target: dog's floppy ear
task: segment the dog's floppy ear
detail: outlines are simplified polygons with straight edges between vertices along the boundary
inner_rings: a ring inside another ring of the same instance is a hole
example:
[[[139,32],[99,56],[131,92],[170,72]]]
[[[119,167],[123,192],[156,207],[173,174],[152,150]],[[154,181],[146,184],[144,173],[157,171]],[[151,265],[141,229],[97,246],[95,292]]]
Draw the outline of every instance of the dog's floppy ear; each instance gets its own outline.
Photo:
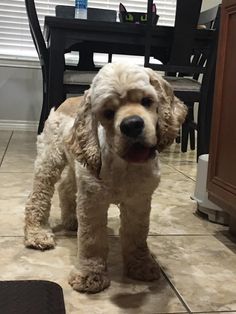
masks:
[[[146,69],[150,77],[150,82],[154,87],[158,95],[158,101],[159,99],[158,108],[157,139],[157,148],[160,153],[163,149],[173,143],[174,139],[178,136],[180,127],[184,121],[187,113],[187,108],[182,101],[179,100],[174,94],[172,88],[169,83],[165,80],[157,73],[150,69]]]
[[[101,167],[101,160],[99,143],[98,136],[98,126],[96,118],[91,109],[90,94],[89,90],[84,93],[84,98],[79,106],[78,113],[73,126],[70,137],[67,142],[69,146],[70,151],[74,154],[75,158],[84,165],[99,179],[99,175]]]

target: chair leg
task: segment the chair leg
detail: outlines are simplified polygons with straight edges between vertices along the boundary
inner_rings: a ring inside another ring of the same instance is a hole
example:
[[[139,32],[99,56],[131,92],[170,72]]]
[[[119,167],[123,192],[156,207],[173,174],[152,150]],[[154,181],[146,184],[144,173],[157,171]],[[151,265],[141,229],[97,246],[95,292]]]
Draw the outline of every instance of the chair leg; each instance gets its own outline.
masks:
[[[176,138],[176,143],[180,144],[181,140],[181,133],[180,135],[181,131],[180,129],[179,132],[179,133],[177,137]]]
[[[190,144],[190,148],[191,150],[195,150],[195,131],[191,124],[189,122],[189,128]],[[189,109],[189,120],[190,122],[194,122],[194,106],[191,106]]]
[[[112,54],[110,52],[108,55],[108,63],[112,63]]]
[[[41,112],[41,114],[39,122],[37,134],[40,135],[42,133],[44,126],[44,121],[45,121],[43,116],[42,113],[44,112]]]
[[[39,136],[42,132],[44,127],[44,125],[46,119],[47,109],[45,100],[43,100],[43,103],[41,111],[39,123],[38,128],[38,134]]]
[[[187,152],[188,140],[189,130],[188,126],[188,122],[186,121],[185,121],[182,126],[182,131],[181,146],[181,151],[183,152]]]
[[[38,128],[38,135],[42,133],[44,126],[46,120],[47,120],[50,110],[49,105],[48,107],[47,93],[44,93],[43,96],[43,101],[40,117]]]
[[[176,138],[176,143],[180,144],[181,140],[180,135]]]
[[[190,148],[191,150],[195,150],[195,130],[194,129],[190,129],[190,135],[189,133],[190,137]]]

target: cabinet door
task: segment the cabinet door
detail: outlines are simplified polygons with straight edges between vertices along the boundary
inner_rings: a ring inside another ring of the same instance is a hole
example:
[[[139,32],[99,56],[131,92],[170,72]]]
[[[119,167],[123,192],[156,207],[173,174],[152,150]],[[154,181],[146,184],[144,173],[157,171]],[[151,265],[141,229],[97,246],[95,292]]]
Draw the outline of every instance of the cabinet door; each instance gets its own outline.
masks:
[[[236,0],[223,0],[221,14],[221,23],[216,74],[216,81],[214,99],[213,117],[211,135],[211,141],[209,159],[208,188],[209,194],[209,198],[231,214],[236,219]]]

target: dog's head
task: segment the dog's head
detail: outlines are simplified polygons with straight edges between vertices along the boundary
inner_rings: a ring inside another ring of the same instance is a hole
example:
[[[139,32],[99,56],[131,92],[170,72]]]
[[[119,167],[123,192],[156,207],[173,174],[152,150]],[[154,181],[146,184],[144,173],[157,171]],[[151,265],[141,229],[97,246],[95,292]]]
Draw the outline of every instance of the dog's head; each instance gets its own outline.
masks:
[[[120,157],[128,162],[137,163],[144,163],[155,156],[155,150],[161,151],[167,146],[171,144],[177,135],[181,124],[184,120],[186,115],[186,109],[184,104],[174,96],[172,89],[168,83],[152,70],[137,66],[127,64],[115,63],[106,65],[101,69],[92,82],[91,87],[86,93],[74,126],[74,140],[73,144],[78,160],[87,165],[89,169],[98,175],[101,164],[100,153],[97,130],[99,122],[104,128],[106,133],[106,140],[111,149]]]

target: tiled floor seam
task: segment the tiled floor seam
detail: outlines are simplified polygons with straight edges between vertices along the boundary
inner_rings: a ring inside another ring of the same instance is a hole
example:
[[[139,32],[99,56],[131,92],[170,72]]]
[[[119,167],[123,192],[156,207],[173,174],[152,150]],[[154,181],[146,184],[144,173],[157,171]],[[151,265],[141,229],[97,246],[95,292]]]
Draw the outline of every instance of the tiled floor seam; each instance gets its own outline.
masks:
[[[14,132],[12,131],[8,141],[4,152],[2,157],[0,161],[0,168],[2,164],[4,159],[9,146],[11,140]]]
[[[185,177],[189,179],[194,182],[196,182],[196,180],[195,180],[191,177],[187,175],[187,174],[182,171],[181,171],[173,166],[171,165],[166,164],[164,160],[163,162],[161,159],[161,164],[162,164],[177,172],[181,174]]]
[[[201,312],[203,311],[199,312],[193,311],[195,312],[191,312],[191,314],[209,314],[213,313],[211,314],[221,313],[219,314],[234,313],[235,314],[236,312],[234,311],[222,311],[224,312],[220,311],[207,311]]]
[[[153,235],[151,234],[147,236],[149,237],[158,237],[156,238],[165,237],[206,237],[213,236],[215,235],[210,233],[208,234],[168,234]],[[25,236],[22,234],[20,235],[0,235],[0,238],[4,238],[8,237],[11,238],[22,238]],[[55,237],[58,238],[75,238],[77,237],[76,233],[75,235],[59,235],[55,234]],[[116,234],[118,235],[108,235],[109,238],[120,238],[120,235]]]
[[[191,312],[191,311],[187,304],[184,300],[180,293],[179,293],[177,289],[167,275],[161,267],[161,271],[163,275],[169,284],[176,296],[178,298],[182,305],[186,310],[186,312],[190,314]]]
[[[172,169],[181,174],[185,177],[189,179],[194,182],[196,182],[196,180],[195,180],[191,177],[187,175],[187,174],[183,172],[178,169],[177,170],[174,166],[170,166]]]
[[[149,234],[148,237],[205,237],[214,236],[214,234],[209,232],[210,233],[200,234],[195,233],[197,234]]]

